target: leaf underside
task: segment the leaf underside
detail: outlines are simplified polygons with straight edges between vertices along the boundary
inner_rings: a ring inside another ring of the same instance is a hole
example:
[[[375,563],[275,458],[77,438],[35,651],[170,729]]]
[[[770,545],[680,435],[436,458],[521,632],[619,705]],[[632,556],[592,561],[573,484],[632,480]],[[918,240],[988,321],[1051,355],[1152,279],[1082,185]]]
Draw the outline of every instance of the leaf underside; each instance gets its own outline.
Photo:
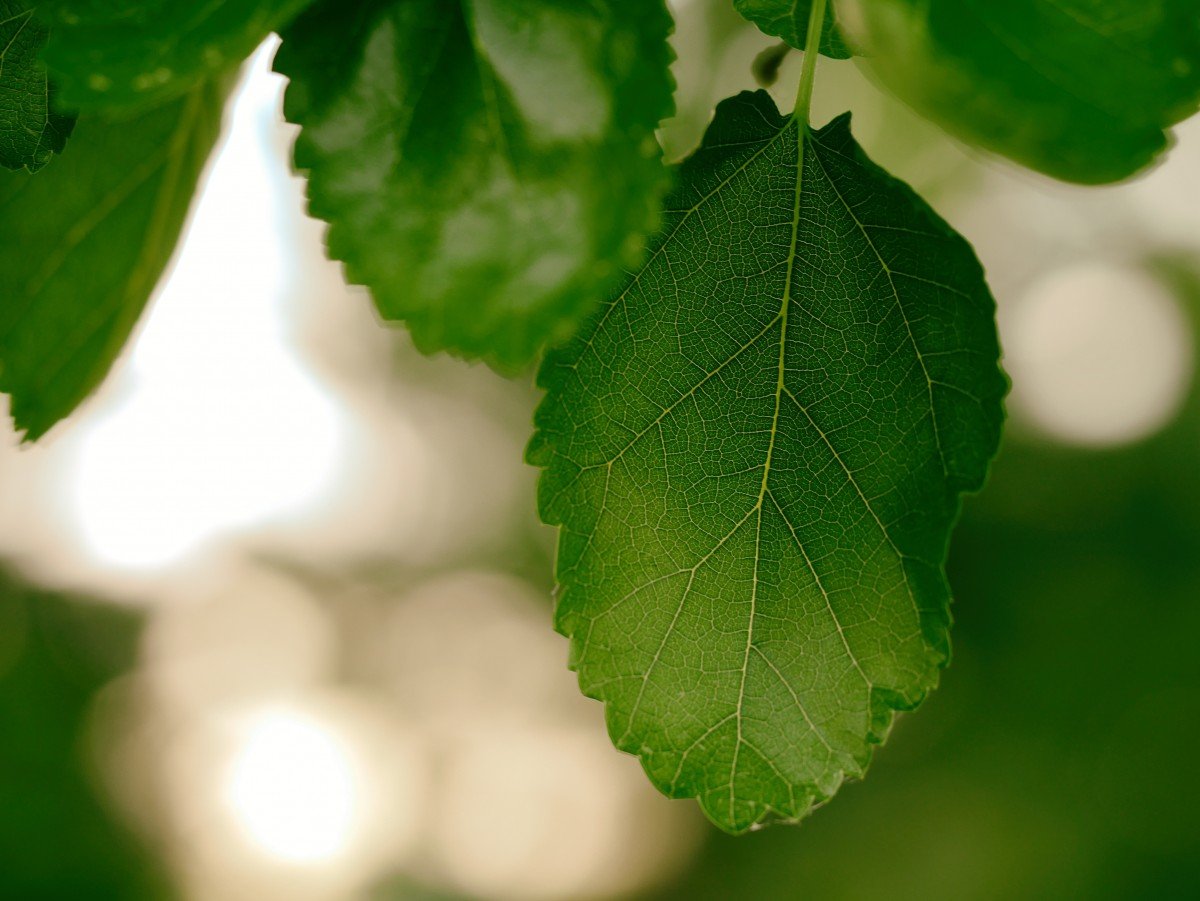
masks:
[[[8,169],[36,171],[49,162],[53,154],[61,152],[73,127],[74,119],[56,112],[52,106],[55,90],[48,82],[45,68],[38,58],[47,38],[48,30],[34,15],[34,9],[21,0],[0,0],[0,165]]]
[[[174,250],[203,166],[219,132],[224,96],[223,88],[210,84],[141,116],[114,123],[82,116],[70,152],[40,174],[0,173],[0,334],[0,392],[11,395],[10,415],[27,440],[35,440],[68,414],[100,383],[130,334]]]
[[[652,782],[671,797],[696,797],[715,824],[737,833],[769,819],[796,820],[836,791],[845,776],[860,776],[897,710],[915,707],[935,684],[948,655],[949,591],[942,567],[961,492],[979,489],[998,441],[1006,382],[999,370],[993,302],[970,246],[905,186],[872,164],[851,138],[848,115],[813,133],[780,116],[765,92],[722,102],[700,150],[684,164],[648,261],[570,342],[548,354],[538,378],[546,393],[528,459],[542,468],[538,504],[546,522],[560,525],[558,628],[571,639],[571,659],[585,694],[605,701],[609,730],[618,747],[639,755]]]
[[[1002,3],[972,0],[858,0],[861,35],[869,63],[882,84],[923,114],[958,136],[1052,176],[1081,183],[1107,183],[1130,176],[1154,161],[1170,145],[1166,130],[1200,109],[1200,8],[1195,0],[1011,0]]]
[[[779,38],[795,49],[804,50],[811,8],[811,0],[734,0],[735,7],[745,18],[752,22],[765,34]],[[850,57],[853,53],[838,29],[836,5],[832,2],[827,5],[818,52],[828,57],[842,59]]]
[[[419,348],[484,359],[503,371],[515,371],[530,362],[545,342],[564,338],[608,292],[623,267],[635,265],[656,222],[666,176],[652,132],[671,108],[669,18],[661,0],[387,0],[366,0],[352,16],[342,3],[330,0],[304,13],[285,34],[275,68],[290,79],[284,113],[303,128],[295,147],[295,165],[308,173],[310,213],[329,222],[328,252],[346,264],[348,278],[369,288],[384,318],[406,321]]]
[[[272,32],[285,25],[312,0],[138,0],[47,0],[39,11],[54,31],[44,57],[61,89],[61,101],[67,109],[87,111],[138,110],[178,97],[211,77],[234,68]]]

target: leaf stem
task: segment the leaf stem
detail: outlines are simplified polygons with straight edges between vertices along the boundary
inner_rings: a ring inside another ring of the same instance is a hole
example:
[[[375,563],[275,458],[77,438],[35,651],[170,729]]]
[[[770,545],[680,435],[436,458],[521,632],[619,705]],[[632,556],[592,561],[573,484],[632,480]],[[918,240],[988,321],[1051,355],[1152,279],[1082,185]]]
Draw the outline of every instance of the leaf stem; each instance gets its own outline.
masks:
[[[816,64],[819,53],[819,46],[823,29],[827,0],[812,0],[807,30],[802,67],[793,114],[793,118],[807,125],[809,116]]]

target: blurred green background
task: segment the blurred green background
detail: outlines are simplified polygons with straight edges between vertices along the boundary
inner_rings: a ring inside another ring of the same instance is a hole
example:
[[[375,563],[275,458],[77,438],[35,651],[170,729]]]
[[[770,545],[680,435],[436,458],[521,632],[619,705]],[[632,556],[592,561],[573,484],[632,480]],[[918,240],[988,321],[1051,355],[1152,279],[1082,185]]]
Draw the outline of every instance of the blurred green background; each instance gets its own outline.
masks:
[[[285,171],[292,133],[278,122],[279,79],[266,73],[264,49],[236,95],[223,146],[181,254],[134,346],[98,398],[36,448],[0,452],[0,835],[0,898],[714,898],[821,899],[1200,898],[1200,781],[1190,757],[1200,745],[1200,400],[1193,369],[1200,305],[1200,127],[1184,126],[1170,161],[1137,182],[1108,189],[1067,188],[967,152],[880,94],[851,63],[821,63],[816,119],[853,108],[856,132],[873,157],[910,181],[976,244],[997,297],[1013,392],[1010,430],[986,491],[967,502],[948,565],[955,596],[954,662],[925,706],[901,718],[863,783],[850,785],[805,824],[732,839],[706,825],[691,803],[662,800],[605,737],[599,705],[579,698],[550,618],[553,535],[535,520],[532,473],[519,462],[536,394],[527,380],[504,382],[485,370],[415,355],[402,332],[385,330],[320,252],[320,228],[303,217],[300,187]],[[678,3],[680,114],[662,133],[672,159],[696,143],[716,99],[752,85],[751,60],[770,43],[721,4]],[[784,62],[779,93],[792,92],[797,54]]]

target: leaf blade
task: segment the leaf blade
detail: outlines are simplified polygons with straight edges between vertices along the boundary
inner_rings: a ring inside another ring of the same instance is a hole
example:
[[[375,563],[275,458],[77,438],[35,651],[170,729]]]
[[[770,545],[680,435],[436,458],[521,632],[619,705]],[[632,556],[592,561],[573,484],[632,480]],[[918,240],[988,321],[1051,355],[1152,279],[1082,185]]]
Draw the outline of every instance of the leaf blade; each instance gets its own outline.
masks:
[[[1086,184],[1101,184],[1125,179],[1153,163],[1170,145],[1168,129],[1200,109],[1200,19],[1191,0],[1019,0],[984,5],[972,0],[873,0],[856,4],[856,38],[866,49],[867,66],[883,85],[915,109],[958,137],[1053,177]]]
[[[313,8],[292,26],[276,59],[276,69],[290,78],[284,113],[303,128],[294,150],[296,167],[308,173],[310,212],[330,223],[329,254],[346,263],[349,278],[370,288],[384,319],[405,321],[423,352],[445,350],[513,372],[531,360],[545,341],[564,337],[595,304],[623,266],[636,265],[646,234],[653,229],[665,177],[652,131],[672,107],[667,38],[671,22],[660,0],[606,0],[590,4],[501,0],[454,2],[374,0],[352,21],[334,1]]]
[[[284,26],[312,0],[153,0],[131,3],[126,0],[50,0],[43,14],[54,34],[43,56],[61,88],[61,100],[65,108],[86,111],[137,111],[181,96],[202,82],[239,64],[273,31]]]
[[[114,123],[84,116],[69,154],[50,169],[35,176],[17,173],[0,176],[0,228],[8,240],[0,240],[0,295],[8,299],[0,308],[0,391],[11,396],[10,414],[27,441],[34,441],[72,411],[101,382],[126,341],[172,255],[199,178],[219,131],[225,87],[209,83],[176,101],[137,117]]]
[[[811,0],[734,0],[735,8],[748,20],[752,22],[765,34],[779,38],[795,49],[804,50],[811,7]],[[820,53],[831,58],[844,59],[855,55],[841,33],[837,23],[837,8],[833,1],[827,5],[819,47]]]
[[[50,161],[53,155],[61,152],[74,125],[74,118],[60,114],[54,107],[56,88],[48,83],[45,67],[38,58],[48,36],[48,29],[35,17],[33,8],[20,0],[0,0],[0,166],[14,170],[36,171]]]
[[[872,745],[884,740],[894,710],[914,707],[935,684],[948,655],[949,595],[941,568],[960,493],[979,488],[998,440],[1003,392],[990,298],[971,249],[908,189],[865,160],[842,117],[800,143],[796,127],[760,92],[723,103],[700,151],[685,163],[648,263],[575,339],[548,355],[538,380],[546,390],[527,457],[540,468],[539,505],[544,521],[560,526],[558,627],[570,640],[583,692],[605,701],[610,733],[618,747],[639,755],[654,784],[672,797],[695,797],[718,826],[738,833],[768,818],[797,819],[866,767]],[[944,272],[948,288],[923,284],[908,263]],[[854,211],[869,210],[871,225],[858,224]]]

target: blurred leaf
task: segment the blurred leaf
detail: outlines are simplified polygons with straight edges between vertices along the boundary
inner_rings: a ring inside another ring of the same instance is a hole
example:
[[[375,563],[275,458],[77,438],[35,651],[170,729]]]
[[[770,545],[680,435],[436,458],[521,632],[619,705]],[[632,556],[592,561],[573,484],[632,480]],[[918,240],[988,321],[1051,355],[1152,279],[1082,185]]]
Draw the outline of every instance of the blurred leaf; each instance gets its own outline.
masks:
[[[902,99],[961,138],[1057,178],[1084,183],[1105,183],[1125,178],[1151,163],[1168,145],[1165,129],[1195,113],[1200,104],[1200,17],[1195,0],[1008,0],[1002,3],[959,0],[857,0],[855,36],[879,80]]]
[[[37,899],[130,899],[170,897],[160,867],[99,802],[84,751],[83,733],[94,694],[109,681],[132,666],[139,622],[130,614],[31,590],[0,572],[0,760],[0,897],[33,901]]]
[[[780,67],[791,49],[787,43],[780,42],[758,53],[752,63],[751,71],[757,84],[761,87],[766,88],[772,87],[778,80]]]
[[[670,21],[661,0],[477,0],[471,3],[424,0],[370,0],[349,16],[344,4],[330,0],[306,13],[288,30],[275,67],[291,79],[284,106],[288,118],[304,127],[294,150],[296,166],[308,171],[310,211],[330,223],[329,254],[345,262],[350,280],[369,286],[385,319],[405,319],[423,352],[445,349],[511,370],[528,363],[544,342],[565,337],[619,276],[620,267],[637,265],[646,235],[655,226],[665,175],[652,131],[671,108],[668,36]]]
[[[846,115],[813,133],[780,116],[764,91],[723,102],[700,150],[685,163],[649,262],[573,341],[548,355],[539,379],[546,391],[528,458],[545,469],[538,489],[541,513],[560,533],[558,628],[572,639],[572,661],[585,693],[606,701],[610,733],[620,748],[639,754],[654,784],[673,797],[695,797],[720,827],[738,832],[770,817],[799,818],[836,791],[845,775],[860,775],[898,710],[912,708],[935,684],[948,655],[949,595],[942,567],[960,492],[978,489],[998,441],[1003,391],[991,298],[971,248],[906,187],[869,162],[852,139]]]
[[[738,11],[767,35],[778,37],[794,48],[802,50],[805,45],[812,0],[733,0]],[[830,2],[826,10],[819,49],[821,54],[839,59],[849,58],[853,54],[838,30],[836,3]]]
[[[86,111],[139,109],[181,96],[213,75],[237,66],[273,31],[283,26],[312,0],[66,0],[48,0],[39,6],[39,13],[52,25],[53,35],[44,57],[62,90],[61,99],[66,108]]]
[[[12,395],[11,412],[16,426],[34,441],[70,412],[101,382],[133,328],[173,252],[204,165],[219,131],[225,89],[208,83],[179,100],[132,119],[111,123],[88,117],[81,118],[70,153],[36,177],[22,173],[0,174],[0,331],[0,391]]]
[[[62,151],[74,123],[72,118],[55,113],[51,108],[52,88],[48,83],[44,65],[37,58],[46,41],[48,29],[34,17],[33,9],[21,0],[0,0],[0,166],[10,169],[25,169],[36,171],[49,162],[53,154]]]

